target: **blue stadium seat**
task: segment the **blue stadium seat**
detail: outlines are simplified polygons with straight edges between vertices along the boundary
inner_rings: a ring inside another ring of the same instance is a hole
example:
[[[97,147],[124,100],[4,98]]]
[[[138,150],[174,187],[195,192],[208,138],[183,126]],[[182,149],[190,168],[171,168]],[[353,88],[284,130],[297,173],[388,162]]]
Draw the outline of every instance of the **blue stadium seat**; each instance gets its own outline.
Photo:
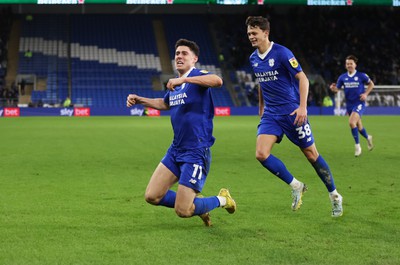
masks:
[[[41,100],[51,103],[60,103],[69,95],[69,77],[72,102],[89,106],[107,107],[120,106],[124,104],[124,99],[128,93],[136,93],[150,97],[164,97],[165,91],[152,91],[152,77],[161,75],[161,66],[155,36],[153,31],[151,15],[127,15],[123,14],[113,15],[94,14],[88,15],[53,15],[37,14],[32,21],[23,21],[19,53],[21,59],[19,63],[18,74],[35,74],[39,77],[47,78],[47,93],[35,93],[33,100]],[[199,15],[190,17],[192,22],[185,25],[179,35],[196,41],[200,45],[202,53],[200,57],[201,67],[220,75],[219,63],[207,28],[203,26],[207,22],[203,16]],[[174,29],[182,26],[181,19],[167,15],[162,18],[165,25],[168,47],[173,55],[174,46],[179,34]],[[215,104],[219,106],[234,106],[226,88],[224,87],[214,92]],[[24,53],[29,48],[33,53],[32,59],[24,58]]]

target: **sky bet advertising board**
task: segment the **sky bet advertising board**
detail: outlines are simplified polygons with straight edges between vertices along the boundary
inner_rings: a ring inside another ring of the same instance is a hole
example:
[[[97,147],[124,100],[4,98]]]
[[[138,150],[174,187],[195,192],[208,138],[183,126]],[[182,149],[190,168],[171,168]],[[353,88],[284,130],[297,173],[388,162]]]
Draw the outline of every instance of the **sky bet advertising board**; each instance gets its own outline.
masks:
[[[320,6],[356,6],[360,5],[383,6],[400,6],[400,0],[0,0],[1,3],[18,4],[61,5],[72,5],[95,4],[115,4],[138,5],[177,5],[181,4],[208,5],[272,5],[276,4],[283,5],[281,4],[297,5]]]
[[[92,108],[86,107],[64,108],[28,108],[10,107],[0,108],[0,117],[40,116],[55,116],[78,117],[101,116],[159,116],[161,115],[160,111],[155,109],[149,108],[143,108],[143,106],[135,106],[131,108],[118,108],[114,109],[106,108]]]
[[[64,108],[26,108],[12,107],[0,108],[0,117],[9,117],[32,116],[57,116],[78,117],[101,116],[154,116],[169,115],[169,111],[164,111],[162,112],[156,109],[150,108],[145,108],[142,106],[134,106],[130,108],[99,108],[91,107],[93,108],[86,107]],[[215,107],[215,116],[230,116],[230,107]]]
[[[76,117],[105,116],[148,116],[152,117],[163,116],[170,116],[170,111],[161,111],[150,108],[145,108],[141,106],[134,106],[130,108],[98,108],[94,107],[56,108],[26,108],[10,107],[0,108],[0,118],[26,117],[33,116],[53,116]],[[258,115],[258,107],[215,107],[214,112],[215,116]],[[308,115],[330,115],[343,116],[347,115],[345,108],[337,109],[333,107],[318,107],[310,106],[306,109],[308,110]],[[369,106],[364,113],[366,115],[400,115],[400,107],[379,107]]]

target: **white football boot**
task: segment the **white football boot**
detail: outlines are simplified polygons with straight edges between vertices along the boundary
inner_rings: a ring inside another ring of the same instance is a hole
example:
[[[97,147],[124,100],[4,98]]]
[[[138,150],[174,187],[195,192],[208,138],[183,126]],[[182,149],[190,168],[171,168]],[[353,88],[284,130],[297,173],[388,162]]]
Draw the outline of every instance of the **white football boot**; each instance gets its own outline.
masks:
[[[355,157],[357,157],[361,155],[362,151],[360,144],[355,144]]]
[[[343,208],[342,204],[343,202],[343,198],[342,196],[338,194],[331,197],[332,209],[332,217],[339,217],[343,215]]]
[[[291,206],[293,211],[297,211],[300,207],[302,204],[302,199],[303,193],[307,191],[308,188],[307,188],[306,184],[302,183],[298,189],[292,189],[292,200],[293,198],[292,204]]]

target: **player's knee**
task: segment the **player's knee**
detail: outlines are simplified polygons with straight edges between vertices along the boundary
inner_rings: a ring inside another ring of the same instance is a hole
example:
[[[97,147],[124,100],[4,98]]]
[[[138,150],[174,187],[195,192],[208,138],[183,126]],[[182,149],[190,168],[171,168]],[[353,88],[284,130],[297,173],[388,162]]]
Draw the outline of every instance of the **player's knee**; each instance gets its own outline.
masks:
[[[307,155],[306,156],[307,160],[311,163],[315,163],[318,157],[318,156],[311,154]]]
[[[268,157],[270,154],[270,153],[263,151],[258,150],[256,151],[256,155],[255,155],[257,160],[261,162],[265,161]]]
[[[313,163],[318,159],[319,155],[319,154],[316,148],[315,149],[315,145],[313,145],[307,148],[303,149],[302,150],[302,151],[307,159],[310,163]]]
[[[349,121],[349,125],[351,129],[358,127],[357,126],[357,122],[353,121]]]
[[[187,218],[192,216],[193,214],[193,212],[188,209],[184,209],[177,207],[175,207],[175,211],[178,216],[182,218]]]
[[[154,194],[146,193],[145,196],[145,201],[150,204],[154,205],[158,205],[161,199],[161,198],[158,197],[153,195]]]

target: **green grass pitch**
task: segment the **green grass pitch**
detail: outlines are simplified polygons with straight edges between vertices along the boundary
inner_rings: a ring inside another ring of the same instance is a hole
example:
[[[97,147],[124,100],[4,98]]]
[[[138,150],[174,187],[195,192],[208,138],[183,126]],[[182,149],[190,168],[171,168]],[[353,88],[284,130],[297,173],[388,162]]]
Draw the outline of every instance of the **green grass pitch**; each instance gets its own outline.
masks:
[[[368,132],[374,136],[375,150],[368,152],[365,139],[361,138],[363,153],[360,158],[354,158],[354,145],[347,122],[347,117],[321,116],[309,116],[318,149],[330,165],[338,190],[344,196],[344,216],[334,220],[330,215],[331,206],[326,189],[302,153],[285,138],[281,144],[275,146],[273,153],[282,160],[293,174],[309,186],[309,191],[304,195],[302,208],[297,212],[291,212],[290,188],[262,167],[255,159],[255,147],[257,116],[216,117],[214,134],[217,139],[212,149],[213,161],[203,194],[207,196],[216,195],[221,187],[229,188],[238,205],[237,213],[230,215],[223,209],[216,209],[212,212],[213,228],[204,227],[198,217],[184,219],[177,217],[173,210],[146,204],[143,197],[147,182],[172,140],[172,132],[169,117],[91,117],[87,118],[61,117],[0,118],[0,264],[10,265],[99,264],[111,265],[116,264],[198,264],[202,265],[229,264],[374,264],[391,265],[400,264],[400,150],[400,116],[364,116],[363,121]]]

